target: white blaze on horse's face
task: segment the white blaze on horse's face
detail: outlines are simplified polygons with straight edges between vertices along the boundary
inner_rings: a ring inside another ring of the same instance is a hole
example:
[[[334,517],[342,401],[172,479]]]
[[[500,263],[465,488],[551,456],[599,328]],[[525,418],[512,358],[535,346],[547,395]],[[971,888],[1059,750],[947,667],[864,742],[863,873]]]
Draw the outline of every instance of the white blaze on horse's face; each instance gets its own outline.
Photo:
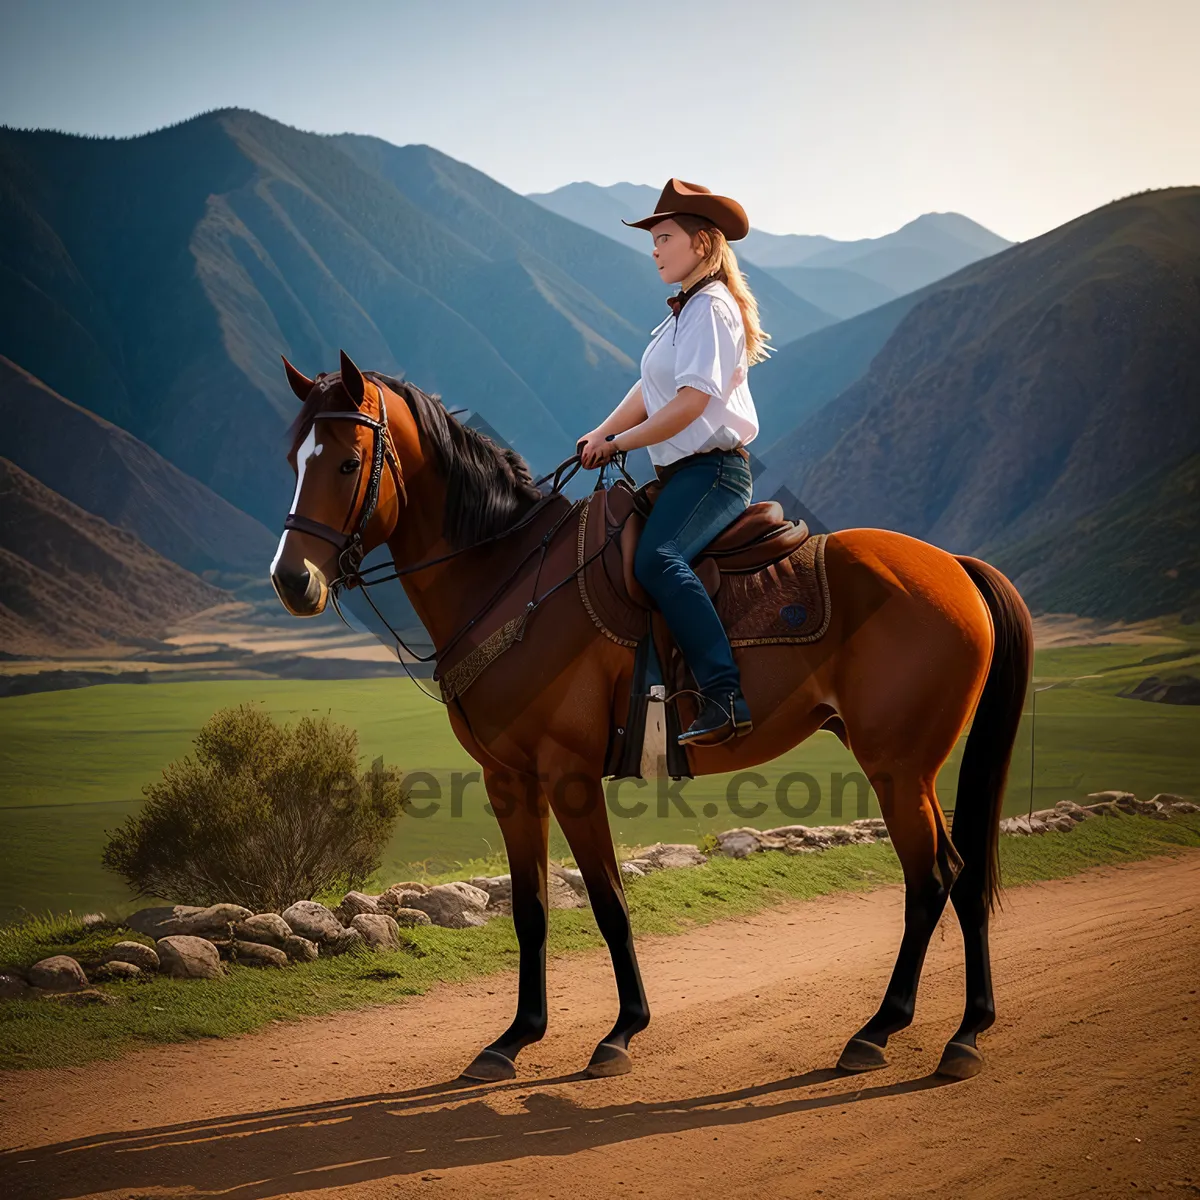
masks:
[[[317,438],[317,422],[314,422],[307,436],[297,452],[297,482],[290,511],[295,512],[299,511],[299,504],[305,477],[306,468],[311,460],[320,456],[325,446]],[[291,531],[286,529],[282,534],[274,557],[271,563],[270,572],[273,577],[284,554],[287,539]]]

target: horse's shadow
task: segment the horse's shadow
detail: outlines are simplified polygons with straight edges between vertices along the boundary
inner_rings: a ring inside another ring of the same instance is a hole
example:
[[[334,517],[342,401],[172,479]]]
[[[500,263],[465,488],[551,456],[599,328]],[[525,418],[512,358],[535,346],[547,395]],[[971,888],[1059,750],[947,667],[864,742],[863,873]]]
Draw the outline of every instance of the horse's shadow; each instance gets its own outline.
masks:
[[[527,1155],[562,1155],[655,1134],[738,1125],[771,1117],[927,1089],[952,1082],[936,1075],[817,1097],[790,1096],[768,1104],[751,1102],[846,1077],[837,1069],[820,1069],[758,1086],[655,1103],[640,1102],[586,1107],[542,1089],[583,1078],[579,1074],[485,1086],[458,1080],[429,1087],[98,1136],[0,1155],[0,1170],[6,1197],[57,1200],[89,1193],[144,1188],[179,1188],[256,1200],[315,1187],[348,1186],[377,1179],[514,1159]],[[499,1113],[486,1103],[487,1096],[515,1089],[528,1093],[521,1113]]]

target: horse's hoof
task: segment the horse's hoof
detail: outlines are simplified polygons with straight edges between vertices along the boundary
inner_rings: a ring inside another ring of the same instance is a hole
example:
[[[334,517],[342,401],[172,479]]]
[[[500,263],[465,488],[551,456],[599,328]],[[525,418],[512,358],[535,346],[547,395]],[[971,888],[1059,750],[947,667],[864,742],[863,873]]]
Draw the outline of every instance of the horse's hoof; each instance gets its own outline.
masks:
[[[596,1048],[585,1072],[586,1076],[594,1078],[616,1076],[628,1073],[632,1070],[632,1059],[628,1052],[621,1048],[610,1044],[600,1043]]]
[[[460,1078],[489,1082],[503,1081],[515,1078],[516,1072],[514,1062],[500,1052],[485,1048],[461,1074]]]
[[[836,1065],[841,1070],[853,1072],[862,1072],[883,1068],[889,1064],[883,1048],[862,1038],[855,1037],[850,1039]]]
[[[951,1041],[946,1045],[935,1074],[963,1081],[976,1075],[983,1069],[983,1057],[977,1048],[961,1043]]]

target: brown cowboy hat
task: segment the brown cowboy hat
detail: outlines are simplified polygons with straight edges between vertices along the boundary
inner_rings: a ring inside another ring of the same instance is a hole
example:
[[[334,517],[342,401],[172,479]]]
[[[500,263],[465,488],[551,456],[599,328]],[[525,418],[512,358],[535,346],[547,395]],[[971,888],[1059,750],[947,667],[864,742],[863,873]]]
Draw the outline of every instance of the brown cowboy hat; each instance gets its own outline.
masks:
[[[621,221],[628,226],[647,230],[661,221],[680,214],[690,214],[705,218],[717,226],[728,242],[746,238],[750,227],[745,211],[738,202],[728,197],[717,195],[701,185],[671,178],[663,189],[653,214],[635,222]]]

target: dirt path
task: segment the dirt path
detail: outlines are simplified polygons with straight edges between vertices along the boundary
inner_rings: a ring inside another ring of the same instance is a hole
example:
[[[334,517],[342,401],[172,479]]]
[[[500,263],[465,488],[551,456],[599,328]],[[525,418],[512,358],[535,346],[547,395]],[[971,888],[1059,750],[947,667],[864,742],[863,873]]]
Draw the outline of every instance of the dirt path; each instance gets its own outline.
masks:
[[[889,974],[901,930],[902,892],[896,887],[799,903],[678,936],[641,939],[640,958],[655,1020],[634,1043],[635,1072],[613,1080],[584,1080],[575,1075],[615,1015],[608,961],[597,952],[551,963],[551,1031],[521,1058],[522,1079],[505,1085],[465,1087],[447,1080],[508,1022],[516,991],[508,977],[443,988],[393,1007],[314,1020],[229,1041],[149,1049],[112,1064],[0,1076],[4,1146],[21,1148],[0,1157],[0,1189],[7,1197],[318,1196],[325,1198],[530,1196],[588,1200],[625,1195],[688,1197],[1026,1197],[1192,1195],[1200,1192],[1200,1142],[1196,1135],[1200,967],[1200,851],[1011,890],[992,932],[998,1023],[980,1040],[989,1064],[976,1080],[946,1084],[930,1074],[961,1013],[962,966],[958,928],[945,916],[929,951],[915,1025],[892,1041],[890,1068],[855,1078],[830,1070],[846,1037],[874,1010]]]

